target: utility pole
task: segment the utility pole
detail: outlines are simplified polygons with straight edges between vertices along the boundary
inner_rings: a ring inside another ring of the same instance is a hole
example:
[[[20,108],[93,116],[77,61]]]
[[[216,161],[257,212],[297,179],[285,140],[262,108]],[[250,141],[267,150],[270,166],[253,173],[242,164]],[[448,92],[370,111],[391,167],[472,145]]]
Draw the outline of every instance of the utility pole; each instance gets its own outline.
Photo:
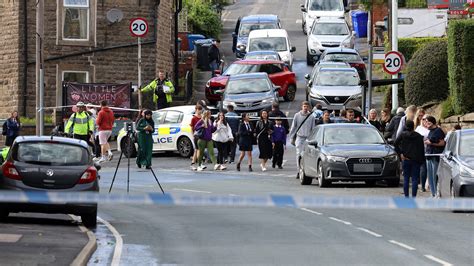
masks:
[[[44,112],[43,108],[44,102],[44,72],[43,49],[44,25],[44,0],[38,0],[36,8],[36,108],[35,112],[36,122],[36,135],[40,136],[44,135]]]
[[[178,47],[178,30],[179,24],[178,26],[179,13],[181,12],[182,8],[182,0],[175,0],[175,12],[174,17],[175,15],[174,25],[175,29],[174,36],[174,84],[175,88],[179,88],[179,57],[178,52],[179,54]]]
[[[368,90],[367,97],[368,99],[366,108],[365,113],[365,115],[368,115],[370,108],[371,110],[372,100],[372,80],[373,56],[372,34],[372,7],[368,12],[368,27],[367,25],[368,31],[368,53],[369,51],[368,58],[368,72],[367,76],[368,80]]]
[[[392,0],[391,19],[392,17],[391,24],[391,30],[392,36],[391,40],[392,46],[392,51],[398,51],[398,1],[396,0]],[[397,109],[399,104],[398,101],[398,84],[392,84],[392,110],[396,110]],[[398,78],[398,75],[392,75],[393,80],[394,79]]]
[[[141,54],[141,37],[139,37],[137,38],[138,46],[138,86],[137,84],[138,90],[138,107],[141,111],[142,107],[142,102],[141,87],[142,85],[141,70],[142,59]],[[156,28],[156,25],[155,26]]]

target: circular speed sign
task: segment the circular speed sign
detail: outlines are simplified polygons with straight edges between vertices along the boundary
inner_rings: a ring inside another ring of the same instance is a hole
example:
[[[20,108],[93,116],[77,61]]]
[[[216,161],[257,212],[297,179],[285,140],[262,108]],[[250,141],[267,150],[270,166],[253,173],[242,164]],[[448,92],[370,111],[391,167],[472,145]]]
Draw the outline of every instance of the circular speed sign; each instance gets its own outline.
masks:
[[[400,72],[404,63],[404,58],[402,54],[396,51],[391,51],[385,54],[384,67],[384,71],[389,74],[394,75]]]
[[[146,35],[148,31],[148,25],[147,21],[143,18],[135,18],[133,19],[132,19],[129,27],[131,34],[136,37],[142,37]]]

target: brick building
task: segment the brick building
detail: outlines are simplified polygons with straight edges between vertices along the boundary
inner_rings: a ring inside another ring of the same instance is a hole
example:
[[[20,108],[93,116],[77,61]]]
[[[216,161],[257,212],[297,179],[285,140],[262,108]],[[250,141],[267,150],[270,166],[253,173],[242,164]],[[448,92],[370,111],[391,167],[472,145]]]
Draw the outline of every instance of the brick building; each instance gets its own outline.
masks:
[[[131,36],[129,29],[130,18],[139,17],[147,18],[149,26],[148,35],[142,39],[142,80],[144,84],[156,77],[159,70],[173,74],[173,21],[174,11],[173,0],[45,0],[44,33],[43,45],[44,49],[45,89],[45,106],[55,106],[62,105],[62,81],[72,81],[94,83],[121,83],[130,82],[137,84],[138,75],[137,58],[137,39]],[[30,0],[0,0],[0,21],[3,31],[0,41],[1,52],[0,66],[0,118],[6,118],[12,110],[18,110],[22,116],[35,117],[35,83],[36,1]],[[107,18],[108,12],[113,9],[124,16],[120,21],[112,22]]]

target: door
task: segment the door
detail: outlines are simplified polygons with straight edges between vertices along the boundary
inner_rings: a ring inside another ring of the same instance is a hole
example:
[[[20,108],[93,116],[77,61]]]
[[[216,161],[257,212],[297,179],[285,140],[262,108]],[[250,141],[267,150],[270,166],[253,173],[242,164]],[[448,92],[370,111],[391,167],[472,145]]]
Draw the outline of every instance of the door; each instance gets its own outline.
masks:
[[[159,141],[158,143],[159,129],[163,123],[165,115],[166,115],[166,111],[159,111],[157,112],[153,112],[153,113],[152,117],[155,124],[155,131],[152,136],[153,140],[153,151],[161,150],[160,149],[161,147]]]
[[[457,172],[459,167],[454,159],[457,155],[457,148],[456,150],[457,142],[457,135],[454,133],[450,135],[450,136],[446,144],[446,148],[443,153],[443,155],[440,159],[438,170],[438,174],[437,172],[440,187],[438,188],[441,192],[443,197],[449,196],[450,190],[450,183],[454,176],[456,170]]]
[[[175,150],[176,146],[177,136],[181,129],[181,122],[183,117],[183,113],[178,111],[167,111],[163,121],[163,124],[158,127],[158,132],[157,141],[159,144],[160,150]]]
[[[307,138],[305,146],[304,155],[304,168],[306,175],[313,177],[317,177],[317,159],[319,156],[319,143],[317,148],[315,146],[310,144],[310,142],[317,141],[317,137],[319,132],[321,132],[321,130],[320,129],[316,127],[313,131],[311,135]]]
[[[232,50],[235,54],[236,50],[236,49],[238,34],[240,26],[241,17],[239,17],[236,23],[236,25],[233,33],[232,34],[233,42],[232,46]]]

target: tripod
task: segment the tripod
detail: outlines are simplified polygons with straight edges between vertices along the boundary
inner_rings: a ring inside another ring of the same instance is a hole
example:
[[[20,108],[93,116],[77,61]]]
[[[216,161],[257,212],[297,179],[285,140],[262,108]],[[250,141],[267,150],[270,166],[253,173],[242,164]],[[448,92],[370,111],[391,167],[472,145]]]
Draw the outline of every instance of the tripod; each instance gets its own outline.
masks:
[[[133,131],[130,124],[129,126],[127,123],[127,133],[126,138],[128,138],[128,143],[127,147],[128,151],[127,176],[127,195],[129,192],[129,185],[130,167],[131,147],[132,143],[132,139]],[[122,148],[119,158],[115,171],[110,188],[109,189],[109,193],[111,192],[116,176],[118,169],[120,165],[123,154],[123,150]],[[150,168],[151,171],[155,179],[163,194],[165,194],[163,189],[157,177],[152,168]]]

